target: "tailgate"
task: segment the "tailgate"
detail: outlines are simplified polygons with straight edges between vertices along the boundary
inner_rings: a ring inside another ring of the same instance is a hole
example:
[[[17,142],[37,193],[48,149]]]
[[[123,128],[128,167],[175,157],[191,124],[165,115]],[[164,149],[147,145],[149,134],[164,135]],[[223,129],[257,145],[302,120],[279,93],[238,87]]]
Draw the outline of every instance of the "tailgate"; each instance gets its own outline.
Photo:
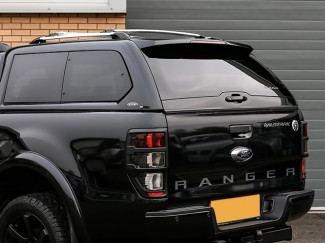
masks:
[[[169,189],[171,198],[184,198],[182,199],[209,197],[222,198],[226,196],[245,194],[251,194],[264,190],[278,188],[297,188],[300,182],[300,167],[302,155],[301,132],[301,127],[298,109],[290,108],[271,112],[267,110],[257,112],[252,111],[226,113],[228,112],[170,113],[166,115],[168,124],[169,140]]]

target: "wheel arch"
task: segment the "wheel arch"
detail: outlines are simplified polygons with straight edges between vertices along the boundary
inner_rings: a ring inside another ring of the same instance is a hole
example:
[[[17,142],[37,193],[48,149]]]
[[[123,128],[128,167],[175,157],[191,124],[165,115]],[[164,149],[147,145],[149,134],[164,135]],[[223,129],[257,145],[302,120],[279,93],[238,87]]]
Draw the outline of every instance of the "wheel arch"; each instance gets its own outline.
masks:
[[[20,192],[29,193],[33,193],[36,188],[48,189],[55,193],[64,204],[69,218],[71,238],[73,238],[72,243],[87,243],[91,242],[90,238],[87,232],[82,213],[76,196],[67,178],[57,166],[53,162],[42,156],[36,153],[28,151],[24,151],[11,157],[11,158],[5,161],[0,164],[0,194],[5,195],[0,198],[1,202],[0,203],[1,209],[13,198],[8,197],[8,187],[15,190],[16,194]],[[24,176],[20,180],[10,178],[17,173]],[[30,182],[28,186],[26,182]],[[78,241],[76,238],[77,234]]]

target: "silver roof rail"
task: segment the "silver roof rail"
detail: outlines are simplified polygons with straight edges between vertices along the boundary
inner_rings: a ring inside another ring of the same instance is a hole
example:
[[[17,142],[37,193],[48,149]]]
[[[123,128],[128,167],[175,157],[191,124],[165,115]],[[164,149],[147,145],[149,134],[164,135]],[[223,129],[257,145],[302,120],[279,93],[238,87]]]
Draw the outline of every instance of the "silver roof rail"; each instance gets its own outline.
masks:
[[[30,44],[33,44],[46,43],[47,40],[61,39],[68,38],[89,37],[107,37],[109,36],[113,38],[111,39],[119,39],[124,40],[129,39],[129,37],[126,33],[120,32],[111,31],[111,32],[91,33],[67,32],[63,32],[53,33],[47,36],[43,37],[39,37],[30,42]]]
[[[47,40],[62,39],[67,38],[90,37],[107,37],[109,36],[113,38],[111,39],[116,39],[125,40],[130,39],[130,34],[133,33],[147,33],[166,34],[173,35],[184,36],[203,39],[207,39],[222,40],[221,38],[207,37],[197,34],[185,32],[172,31],[160,30],[138,29],[108,29],[110,30],[105,30],[99,33],[90,33],[68,32],[61,32],[53,33],[47,36],[42,37],[38,37],[29,43],[32,44],[46,43]]]
[[[112,29],[108,30],[102,31],[102,33],[107,32],[123,32],[128,34],[129,35],[132,33],[151,33],[172,35],[185,36],[203,39],[220,40],[222,40],[222,38],[218,37],[209,37],[203,36],[199,34],[186,32],[175,31],[161,30],[143,29]]]
[[[150,33],[165,34],[176,35],[192,37],[197,38],[207,38],[203,36],[198,34],[185,32],[174,31],[160,30],[142,29],[110,29],[108,30],[103,31],[100,33],[117,32],[123,32],[128,34],[133,33]]]

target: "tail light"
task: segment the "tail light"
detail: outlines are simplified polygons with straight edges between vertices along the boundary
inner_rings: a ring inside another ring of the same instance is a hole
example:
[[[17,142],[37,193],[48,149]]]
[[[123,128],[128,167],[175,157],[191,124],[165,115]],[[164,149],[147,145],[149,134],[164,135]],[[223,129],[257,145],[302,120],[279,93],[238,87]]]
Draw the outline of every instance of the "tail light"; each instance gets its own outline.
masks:
[[[153,191],[162,190],[163,188],[163,173],[145,173],[145,186],[147,190]]]
[[[306,122],[303,122],[301,123],[302,127],[302,152],[304,157],[306,157],[309,155],[308,150],[308,127]],[[301,179],[306,179],[306,160],[307,159],[303,158],[301,162]]]
[[[155,168],[164,167],[166,158],[165,157],[165,152],[151,152],[147,153],[136,153],[133,155],[131,155],[131,163],[135,165],[140,168]]]
[[[308,156],[308,138],[309,140],[308,135],[308,127],[306,122],[302,122],[302,142],[303,142],[302,146],[303,154],[304,156]]]
[[[304,157],[301,162],[301,177],[302,179],[306,179],[306,161]]]
[[[159,196],[164,196],[165,193],[163,192],[148,192],[148,195],[152,197]]]
[[[139,133],[141,134],[136,134],[132,136],[131,141],[131,146],[133,146],[136,148],[154,148],[165,147],[165,134],[163,133]]]
[[[303,123],[303,137],[308,137],[308,124],[307,123]]]
[[[164,197],[166,194],[166,180],[167,162],[166,133],[166,129],[155,129],[155,131],[146,132],[143,130],[130,130],[127,142],[127,166],[130,178],[138,190],[141,195],[148,197]]]
[[[304,154],[308,154],[308,140],[304,140]]]

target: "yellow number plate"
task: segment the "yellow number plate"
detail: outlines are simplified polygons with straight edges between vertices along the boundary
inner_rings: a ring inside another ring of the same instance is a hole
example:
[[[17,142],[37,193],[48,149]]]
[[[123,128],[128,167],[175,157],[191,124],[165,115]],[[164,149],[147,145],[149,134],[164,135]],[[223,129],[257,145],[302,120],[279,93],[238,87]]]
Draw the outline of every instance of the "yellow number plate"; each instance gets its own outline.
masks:
[[[234,198],[211,201],[210,206],[214,209],[217,221],[218,224],[228,222],[239,220],[260,217],[260,195],[250,195],[252,196],[247,196]]]

